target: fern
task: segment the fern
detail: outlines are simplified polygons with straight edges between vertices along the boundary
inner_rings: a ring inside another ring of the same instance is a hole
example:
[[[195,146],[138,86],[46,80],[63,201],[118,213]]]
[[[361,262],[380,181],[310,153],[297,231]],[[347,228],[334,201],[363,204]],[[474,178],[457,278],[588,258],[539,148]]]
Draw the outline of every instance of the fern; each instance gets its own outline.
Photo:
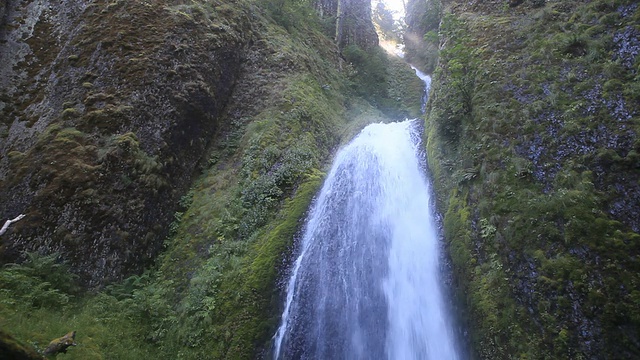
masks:
[[[68,267],[62,262],[58,260],[59,256],[57,253],[46,255],[41,255],[37,253],[27,253],[25,262],[18,264],[7,264],[0,271],[0,302],[13,305],[39,308],[44,307],[58,307],[68,304],[78,290],[77,276],[69,272]]]

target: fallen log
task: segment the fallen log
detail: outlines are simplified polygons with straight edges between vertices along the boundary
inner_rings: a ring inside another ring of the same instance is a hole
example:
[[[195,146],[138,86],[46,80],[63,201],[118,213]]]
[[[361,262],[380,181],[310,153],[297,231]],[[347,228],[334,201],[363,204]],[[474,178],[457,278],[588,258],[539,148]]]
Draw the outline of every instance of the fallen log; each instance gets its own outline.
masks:
[[[43,353],[44,355],[49,356],[55,355],[59,353],[66,353],[68,347],[72,346],[76,346],[75,339],[76,331],[72,331],[62,337],[52,340],[47,347]]]

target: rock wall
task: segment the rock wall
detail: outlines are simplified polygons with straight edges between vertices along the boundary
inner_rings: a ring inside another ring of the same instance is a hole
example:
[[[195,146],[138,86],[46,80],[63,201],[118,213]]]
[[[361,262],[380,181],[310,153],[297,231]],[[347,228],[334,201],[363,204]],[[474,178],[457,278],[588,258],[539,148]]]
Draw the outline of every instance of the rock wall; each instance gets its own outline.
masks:
[[[318,12],[319,16],[322,18],[332,18],[337,16],[338,5],[338,1],[334,0],[317,0],[314,2],[314,6]]]
[[[371,0],[315,0],[314,5],[320,17],[324,19],[328,19],[334,22],[335,26],[335,39],[340,49],[350,45],[356,45],[366,50],[370,49],[378,45],[378,37],[371,19]]]
[[[25,252],[60,253],[61,261],[67,261],[86,286],[96,288],[142,270],[152,262],[159,253],[180,208],[180,201],[202,168],[208,148],[222,129],[221,120],[247,54],[246,50],[255,39],[255,17],[261,11],[247,6],[226,6],[223,1],[189,2],[160,0],[144,1],[71,0],[67,1],[32,0],[19,2],[3,1],[1,10],[5,23],[0,32],[0,218],[12,218],[23,212],[27,216],[3,235],[0,262],[22,261]],[[377,45],[377,36],[371,23],[369,2],[348,0],[341,4],[341,45],[356,44],[367,49]],[[336,17],[339,1],[320,1],[316,9],[324,9],[323,16]]]
[[[7,24],[0,35],[0,119],[0,218],[11,218],[23,212],[27,217],[13,226],[3,239],[0,255],[5,262],[19,260],[23,251],[56,252],[74,268],[87,286],[97,287],[142,269],[152,261],[161,248],[180,198],[188,189],[203,154],[218,127],[218,119],[234,86],[243,52],[251,34],[248,15],[241,12],[228,12],[222,4],[213,3],[220,16],[216,19],[205,17],[200,5],[178,5],[165,1],[38,1],[10,2],[6,10]]]
[[[336,40],[340,48],[350,45],[357,45],[365,49],[369,49],[378,45],[378,38],[371,20],[371,0],[338,0],[338,12],[336,36]]]
[[[640,314],[638,310],[640,235],[637,220],[638,204],[640,105],[637,83],[638,57],[635,25],[640,18],[640,8],[635,1],[454,1],[447,3],[439,29],[440,57],[433,81],[427,119],[428,152],[443,216],[444,231],[453,265],[455,290],[464,303],[470,343],[479,358],[587,358],[591,359],[634,358],[640,355]]]
[[[7,4],[7,0],[4,0],[0,1],[0,30],[1,32],[3,25],[4,27],[5,19]]]

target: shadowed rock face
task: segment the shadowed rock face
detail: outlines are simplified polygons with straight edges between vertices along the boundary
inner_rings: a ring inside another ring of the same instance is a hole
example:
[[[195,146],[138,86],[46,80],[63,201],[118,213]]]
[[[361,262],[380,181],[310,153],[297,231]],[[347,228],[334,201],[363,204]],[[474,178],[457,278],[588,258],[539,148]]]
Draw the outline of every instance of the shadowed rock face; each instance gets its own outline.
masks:
[[[12,360],[40,360],[44,358],[34,350],[26,346],[14,338],[14,337],[2,330],[0,330],[0,352],[3,356],[3,359]]]
[[[0,0],[0,30],[4,24],[5,14],[6,12],[7,2],[6,0],[2,0],[1,2]]]
[[[22,224],[17,224],[4,236],[0,253],[3,262],[19,260],[23,251],[60,252],[89,287],[98,287],[144,268],[160,250],[180,197],[188,188],[204,151],[215,134],[238,73],[245,46],[251,34],[246,14],[240,12],[227,14],[215,21],[205,16],[195,8],[166,1],[65,1],[40,1],[1,3],[0,17],[7,20],[0,35],[0,218],[8,218],[23,213],[27,215]]]
[[[349,45],[357,45],[365,49],[369,49],[378,45],[378,37],[371,19],[371,0],[315,0],[314,5],[321,18],[335,18],[336,24],[336,30],[335,39],[341,49]]]
[[[445,1],[439,36],[440,54],[427,115],[430,164],[441,173],[436,184],[442,204],[444,229],[450,248],[454,273],[453,285],[465,303],[471,346],[482,359],[505,358],[517,353],[533,358],[635,358],[640,348],[637,287],[639,246],[639,132],[637,72],[638,40],[633,26],[639,19],[638,5],[631,1],[486,1]],[[453,105],[468,99],[468,109]],[[477,178],[468,173],[477,170]]]
[[[338,9],[338,22],[336,40],[341,49],[345,46],[354,44],[366,49],[371,48],[378,45],[378,38],[371,20],[371,0],[341,0]]]
[[[25,251],[59,252],[88,288],[95,288],[140,271],[156,257],[167,235],[180,199],[190,186],[204,154],[219,132],[226,109],[243,107],[230,98],[255,35],[252,26],[252,10],[242,4],[227,6],[222,0],[205,3],[161,0],[140,1],[74,0],[64,1],[35,0],[31,1],[1,1],[0,10],[0,69],[0,218],[5,219],[24,213],[25,219],[11,227],[3,237],[0,249],[0,262],[21,261]],[[355,44],[365,48],[377,45],[377,37],[370,20],[370,2],[361,0],[350,0],[343,3],[341,9],[347,22],[339,39],[343,45]],[[339,1],[324,1],[315,8],[328,10],[323,16],[336,16]]]

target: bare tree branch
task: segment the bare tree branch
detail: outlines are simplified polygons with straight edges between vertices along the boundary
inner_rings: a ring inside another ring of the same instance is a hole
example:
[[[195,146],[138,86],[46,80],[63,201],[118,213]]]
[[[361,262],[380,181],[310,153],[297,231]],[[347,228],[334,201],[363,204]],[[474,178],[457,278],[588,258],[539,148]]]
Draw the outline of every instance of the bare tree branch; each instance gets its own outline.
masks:
[[[11,224],[20,220],[26,216],[23,214],[22,214],[13,219],[7,220],[3,226],[0,230],[0,235],[2,235],[6,232],[8,228]]]

